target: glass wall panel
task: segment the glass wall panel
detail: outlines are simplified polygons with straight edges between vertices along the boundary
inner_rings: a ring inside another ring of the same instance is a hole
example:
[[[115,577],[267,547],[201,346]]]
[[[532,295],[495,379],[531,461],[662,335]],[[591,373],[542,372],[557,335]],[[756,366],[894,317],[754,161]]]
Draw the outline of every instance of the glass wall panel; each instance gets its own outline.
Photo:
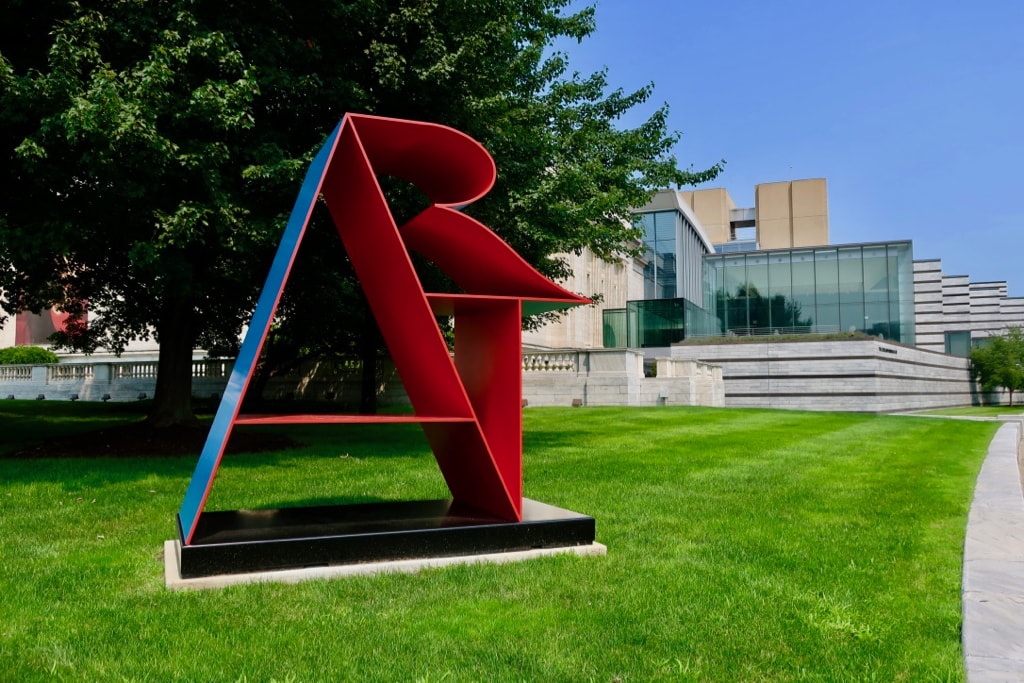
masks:
[[[814,252],[809,250],[792,251],[791,258],[791,267],[793,294],[792,300],[794,323],[796,327],[813,326],[816,321],[815,263]],[[805,331],[811,332],[811,328]]]
[[[676,257],[673,251],[659,251],[659,266],[657,272],[657,284],[658,298],[675,298],[677,293],[676,268]],[[659,246],[666,243],[658,242]]]
[[[896,253],[898,274],[896,286],[890,291],[898,292],[899,308],[899,339],[904,343],[913,344],[915,340],[913,286],[913,257],[911,243],[903,243],[901,244],[889,244],[888,248]]]
[[[887,254],[887,266],[888,288],[889,292],[899,292],[899,286],[900,267],[899,258],[899,251],[890,246],[886,248]],[[892,298],[899,298],[897,297],[889,297]]]
[[[656,214],[650,213],[643,214],[640,214],[639,222],[644,232],[643,240],[646,244],[651,245],[656,241],[655,222],[655,218]]]
[[[833,306],[838,304],[839,296],[837,250],[833,249],[817,251],[814,256],[815,260],[815,293],[816,305],[820,310],[820,306]]]
[[[643,257],[646,261],[643,272],[644,299],[652,299],[657,298],[656,283],[656,256],[653,250],[648,246],[644,252]]]
[[[746,269],[747,279],[743,292],[747,301],[749,327],[759,330],[762,328],[766,330],[771,326],[768,294],[769,290],[768,275],[768,262],[767,255],[763,253],[751,253],[746,256]]]
[[[747,289],[750,291],[747,296],[767,296],[769,291],[768,274],[768,259],[766,254],[762,253],[753,253],[746,255],[746,281]]]
[[[842,329],[839,314],[839,308],[838,304],[820,304],[815,308],[816,316],[816,321],[813,332],[818,333],[832,333],[837,332]]]
[[[746,281],[745,256],[741,255],[724,256],[722,260],[722,283],[723,289],[727,296],[731,297],[735,297],[739,295],[742,288]]]
[[[775,329],[782,328],[791,328],[795,326],[793,299],[793,289],[791,267],[791,251],[768,254],[769,282],[769,287],[767,295],[770,300],[770,326]]]
[[[657,298],[675,298],[677,294],[676,265],[677,260],[676,249],[676,231],[677,215],[675,211],[659,212],[655,214],[656,234],[655,250],[659,257],[658,264],[656,289],[658,293]]]
[[[865,318],[864,322],[865,332],[872,335],[881,337],[885,339],[898,339],[894,336],[890,323],[889,306],[887,301],[880,302],[867,302],[865,305]]]
[[[685,323],[684,325],[686,337],[697,337],[716,336],[720,335],[724,332],[720,320],[710,312],[684,299],[685,311]]]
[[[970,331],[954,331],[945,333],[945,353],[963,357],[969,357],[971,352],[971,335]]]
[[[853,302],[849,301],[840,304],[840,330],[846,332],[851,332],[864,331],[865,324],[864,305],[862,302]]]
[[[890,325],[891,338],[904,343],[914,344],[914,340],[906,340],[904,336],[907,333],[902,324],[901,314],[900,310],[901,306],[898,299],[892,299],[889,303],[889,315],[888,317]]]
[[[722,306],[721,310],[725,316],[725,323],[728,329],[745,328],[749,326],[747,319],[746,300],[743,295],[746,278],[745,256],[741,255],[723,256],[722,263],[722,275],[721,279],[723,292]]]
[[[863,264],[860,246],[850,248],[841,248],[837,250],[839,285],[839,303],[852,303],[863,304],[864,294]]]
[[[889,284],[887,251],[885,245],[865,246],[862,251],[863,259],[864,296],[865,303],[880,303],[888,301],[890,289]]]
[[[705,258],[702,269],[703,283],[703,307],[712,314],[716,316],[719,309],[720,297],[719,291],[720,287],[719,275],[721,259],[711,256]]]
[[[652,214],[654,219],[656,233],[654,239],[659,242],[670,240],[674,242],[676,234],[675,230],[676,224],[676,211],[664,211]]]
[[[628,340],[626,323],[627,321],[627,313],[626,309],[605,309],[603,312],[603,348],[618,348],[627,346]]]

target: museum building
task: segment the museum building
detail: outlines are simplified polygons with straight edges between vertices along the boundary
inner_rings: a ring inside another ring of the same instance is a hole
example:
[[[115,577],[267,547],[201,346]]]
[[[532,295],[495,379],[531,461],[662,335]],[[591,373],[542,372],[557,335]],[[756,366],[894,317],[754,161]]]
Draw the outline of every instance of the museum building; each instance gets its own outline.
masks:
[[[564,321],[525,335],[524,343],[534,348],[665,348],[696,337],[860,333],[910,346],[964,357],[988,336],[1024,322],[1024,299],[1008,297],[1006,282],[971,283],[968,277],[943,275],[940,260],[914,261],[913,245],[909,240],[841,245],[829,244],[827,181],[821,178],[760,184],[755,187],[755,208],[738,208],[726,190],[659,191],[635,215],[643,232],[642,255],[600,267],[588,253],[574,258],[574,280],[568,286],[584,293],[603,293],[601,305],[571,312]]]

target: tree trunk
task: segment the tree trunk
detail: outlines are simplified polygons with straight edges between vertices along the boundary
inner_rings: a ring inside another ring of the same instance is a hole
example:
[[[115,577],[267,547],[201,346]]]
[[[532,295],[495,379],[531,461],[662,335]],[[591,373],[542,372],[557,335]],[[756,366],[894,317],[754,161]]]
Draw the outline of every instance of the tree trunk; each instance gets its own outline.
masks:
[[[373,415],[377,413],[377,336],[373,330],[364,329],[360,334],[359,343],[359,355],[361,363],[361,384],[359,413],[366,415]]]
[[[192,369],[192,357],[195,339],[194,330],[194,313],[189,305],[180,302],[170,303],[161,319],[157,332],[160,346],[156,385],[153,405],[147,420],[150,425],[160,428],[180,426],[194,426],[197,422],[191,407]]]

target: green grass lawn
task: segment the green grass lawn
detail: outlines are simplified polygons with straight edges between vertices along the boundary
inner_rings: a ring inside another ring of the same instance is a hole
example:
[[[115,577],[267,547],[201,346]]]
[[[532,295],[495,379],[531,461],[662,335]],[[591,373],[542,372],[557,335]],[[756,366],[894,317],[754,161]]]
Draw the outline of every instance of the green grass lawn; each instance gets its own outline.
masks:
[[[174,535],[174,518],[195,462],[192,458],[0,460],[0,679],[99,681],[685,681],[801,680],[956,681],[964,678],[960,641],[960,578],[965,519],[977,471],[997,423],[779,411],[706,409],[530,408],[525,413],[525,493],[529,497],[595,516],[606,558],[553,557],[514,565],[445,568],[416,574],[353,578],[288,585],[248,585],[213,591],[169,592],[163,588],[162,543]],[[284,452],[226,457],[207,509],[442,497],[447,491],[416,427],[302,427],[291,430],[308,446]],[[28,428],[10,411],[0,413],[0,433]],[[68,411],[102,415],[102,407],[76,405]]]
[[[47,401],[0,400],[0,453],[12,452],[45,439],[74,435],[143,419],[142,405],[134,403],[120,403]]]
[[[995,417],[1001,415],[1019,415],[1024,412],[1024,405],[1015,405],[1011,407],[1004,405],[1002,406],[969,406],[922,411],[922,414],[953,416],[982,417]]]

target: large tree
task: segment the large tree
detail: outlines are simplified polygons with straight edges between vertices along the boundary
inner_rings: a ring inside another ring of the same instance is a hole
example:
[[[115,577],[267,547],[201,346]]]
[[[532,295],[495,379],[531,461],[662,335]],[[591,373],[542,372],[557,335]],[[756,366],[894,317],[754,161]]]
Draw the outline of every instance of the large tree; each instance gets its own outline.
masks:
[[[316,0],[201,3],[197,0],[88,0],[72,3],[7,0],[0,37],[0,270],[0,304],[13,311],[55,306],[70,312],[93,311],[89,327],[61,340],[78,348],[122,349],[129,340],[154,335],[160,345],[160,367],[152,419],[158,425],[190,420],[190,357],[194,347],[231,348],[248,315],[309,157],[346,110],[433,121],[463,130],[487,146],[500,169],[496,188],[470,210],[549,277],[564,277],[568,266],[554,255],[588,249],[610,258],[640,234],[629,221],[629,209],[644,204],[655,188],[710,180],[720,167],[698,172],[682,170],[670,153],[679,136],[667,130],[664,105],[636,128],[621,127],[621,117],[651,96],[650,85],[630,93],[609,89],[604,74],[570,74],[565,56],[550,50],[558,38],[584,39],[594,28],[594,11],[566,12],[570,0],[499,0],[482,4],[453,0]],[[340,255],[307,249],[310,266],[283,304],[282,329],[306,330],[333,305],[332,332],[312,341],[283,333],[280,348],[308,345],[350,349],[372,357],[379,343]],[[396,184],[391,193],[399,212],[416,210],[415,192]],[[339,293],[335,297],[308,296],[309,291]]]
[[[1009,405],[1012,406],[1014,392],[1024,392],[1024,330],[1019,327],[1012,327],[1004,334],[989,337],[986,344],[971,351],[970,357],[972,371],[985,391],[994,391],[1002,388],[1009,391]]]

